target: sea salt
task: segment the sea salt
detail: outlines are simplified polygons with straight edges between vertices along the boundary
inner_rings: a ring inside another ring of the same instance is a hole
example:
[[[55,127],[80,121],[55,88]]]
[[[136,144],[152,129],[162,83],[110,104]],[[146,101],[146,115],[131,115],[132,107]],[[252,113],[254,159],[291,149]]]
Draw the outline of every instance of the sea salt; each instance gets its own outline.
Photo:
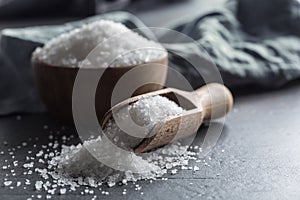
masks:
[[[200,170],[199,169],[199,167],[198,166],[194,166],[193,170],[196,171]]]
[[[22,183],[19,181],[17,183],[17,187],[21,186]]]
[[[144,179],[149,179],[161,176],[166,173],[163,169],[167,165],[169,169],[177,165],[173,163],[174,159],[170,159],[164,162],[160,162],[162,166],[154,164],[159,159],[161,154],[160,150],[140,156],[137,155],[132,151],[128,147],[126,153],[122,153],[118,152],[113,155],[110,153],[118,151],[112,148],[116,147],[103,142],[103,138],[99,137],[95,139],[90,140],[76,146],[65,146],[64,145],[60,156],[52,158],[57,162],[57,172],[66,176],[76,177],[80,176],[87,177],[94,177],[101,181],[106,181],[109,187],[111,187],[115,185],[117,181],[134,181]],[[162,96],[155,96],[139,100],[133,104],[118,111],[116,118],[125,119],[129,119],[128,114],[130,114],[135,122],[142,127],[142,135],[146,136],[150,131],[154,125],[169,116],[180,115],[184,110],[174,102]],[[126,140],[125,136],[120,136],[122,131],[119,129],[114,120],[111,119],[104,131],[106,135],[110,135],[112,137],[119,135],[121,141],[126,142],[126,147],[136,146],[141,140]],[[172,145],[168,148],[172,148],[177,151],[179,147],[177,143]],[[176,159],[180,162],[182,154]],[[99,162],[100,161],[105,161],[105,163]]]
[[[62,188],[61,190],[60,188],[60,194],[62,195],[66,193],[66,188]]]
[[[34,162],[29,162],[31,163],[25,163],[23,166],[23,167],[29,169],[27,168],[32,168],[34,166]],[[30,159],[30,158],[29,157],[29,159]]]
[[[36,181],[35,186],[36,191],[37,190],[41,190],[43,186],[43,182],[41,181]]]
[[[83,26],[79,28],[63,34],[53,39],[47,43],[41,48],[37,48],[33,54],[36,57],[40,60],[50,64],[61,66],[80,67],[102,67],[100,68],[113,67],[128,66],[146,63],[150,61],[155,61],[164,57],[167,55],[166,50],[159,44],[153,41],[148,40],[137,33],[129,29],[122,24],[107,20],[100,20]],[[96,51],[96,59],[85,59],[87,55],[99,45]]]
[[[134,103],[119,110],[114,114],[114,118],[110,120],[104,130],[104,134],[76,145],[68,146],[63,144],[61,145],[56,141],[49,141],[47,145],[36,145],[37,150],[33,150],[32,154],[37,157],[25,156],[27,161],[16,161],[10,162],[16,167],[19,162],[20,168],[23,167],[22,173],[29,178],[33,172],[40,174],[41,178],[34,182],[27,179],[21,182],[17,180],[13,185],[19,187],[23,185],[24,190],[34,187],[37,191],[42,190],[46,191],[47,196],[40,197],[48,199],[57,194],[63,195],[80,189],[80,194],[85,195],[92,195],[102,193],[104,195],[111,195],[106,189],[104,192],[103,183],[109,187],[116,187],[121,185],[130,186],[130,191],[125,189],[121,190],[121,195],[126,195],[133,190],[143,195],[143,187],[137,182],[140,180],[147,180],[150,184],[156,180],[168,181],[164,174],[176,174],[179,169],[183,169],[196,171],[200,170],[199,163],[208,166],[208,163],[212,158],[208,156],[208,161],[202,160],[198,157],[200,147],[193,146],[189,147],[184,145],[179,142],[175,142],[149,152],[144,153],[137,155],[133,152],[132,147],[139,143],[139,139],[127,139],[133,133],[124,134],[124,129],[120,130],[119,125],[128,120],[129,124],[133,123],[137,125],[141,137],[149,135],[156,124],[161,122],[166,118],[172,116],[181,115],[185,110],[180,107],[174,102],[162,96],[156,96],[141,99]],[[5,167],[7,172],[6,177],[13,174],[18,170],[12,169],[8,162]],[[10,181],[6,178],[3,185],[11,189],[15,189]],[[65,141],[70,141],[73,137],[65,135],[64,137]],[[102,143],[105,139],[112,142],[112,146],[107,143]],[[195,166],[188,163],[193,160],[199,165]],[[51,142],[58,145],[53,150],[53,145],[49,145]],[[125,154],[118,152],[118,148],[126,152]],[[134,130],[130,125],[129,131]],[[25,145],[20,148],[27,148]],[[36,194],[35,198],[40,198]],[[29,142],[27,146],[32,145]],[[7,151],[13,151],[13,148]],[[196,150],[196,152],[189,151]]]
[[[12,181],[5,181],[4,184],[6,186],[10,186],[12,183]]]

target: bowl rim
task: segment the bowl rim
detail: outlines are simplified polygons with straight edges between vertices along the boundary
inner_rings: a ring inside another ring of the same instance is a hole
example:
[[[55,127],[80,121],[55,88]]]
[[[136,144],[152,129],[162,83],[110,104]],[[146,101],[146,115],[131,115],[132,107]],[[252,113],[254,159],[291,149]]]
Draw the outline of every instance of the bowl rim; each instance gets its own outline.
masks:
[[[134,65],[121,66],[115,67],[94,67],[88,66],[88,67],[70,66],[58,65],[50,63],[45,62],[43,61],[32,53],[31,58],[31,63],[32,65],[36,63],[36,64],[40,64],[49,67],[65,69],[77,70],[81,69],[92,70],[96,70],[119,69],[129,69],[135,67],[139,65],[148,64],[153,64],[157,63],[164,62],[168,64],[168,52],[166,51],[161,57],[155,60]]]

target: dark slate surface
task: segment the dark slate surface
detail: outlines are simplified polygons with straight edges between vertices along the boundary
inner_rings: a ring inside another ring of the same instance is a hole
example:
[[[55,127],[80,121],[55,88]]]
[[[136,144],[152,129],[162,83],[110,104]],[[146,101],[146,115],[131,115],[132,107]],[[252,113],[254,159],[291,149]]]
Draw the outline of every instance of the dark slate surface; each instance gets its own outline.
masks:
[[[204,166],[202,162],[197,164],[200,168],[198,172],[188,171],[181,171],[177,174],[169,177],[167,181],[157,181],[151,184],[145,181],[139,183],[143,189],[138,192],[128,186],[124,186],[107,189],[110,193],[108,197],[96,192],[100,199],[184,199],[267,199],[300,199],[300,160],[299,155],[300,131],[299,117],[300,108],[298,99],[300,98],[300,81],[294,84],[277,91],[271,91],[259,94],[239,95],[236,99],[234,108],[226,120],[226,126],[217,145],[210,154],[212,160],[208,162],[210,166]],[[62,132],[61,125],[45,114],[39,115],[24,115],[21,120],[17,120],[15,116],[0,118],[0,141],[9,141],[7,147],[0,142],[0,151],[16,146],[29,138],[40,137],[39,144],[46,144],[49,131],[61,131],[60,135],[71,134],[74,130],[68,127]],[[28,186],[28,190],[18,189],[12,190],[0,186],[1,199],[25,199],[31,195],[46,194],[34,190],[34,186]],[[82,196],[78,192],[64,196],[57,195],[52,199],[91,199],[94,195]],[[32,182],[41,178],[35,174],[28,176],[17,174],[24,170],[16,167],[17,177],[7,177],[13,180],[23,180],[28,177]],[[15,152],[16,157],[21,160],[28,150],[39,151],[29,146]],[[6,155],[0,155],[0,167],[4,164],[5,159],[12,160]],[[1,182],[7,172],[0,168]],[[126,197],[121,194],[125,187],[128,191]],[[204,132],[206,128],[201,128],[198,137]],[[49,126],[48,130],[42,129],[45,124]],[[194,142],[200,144],[201,140]],[[144,195],[139,194],[142,190]]]

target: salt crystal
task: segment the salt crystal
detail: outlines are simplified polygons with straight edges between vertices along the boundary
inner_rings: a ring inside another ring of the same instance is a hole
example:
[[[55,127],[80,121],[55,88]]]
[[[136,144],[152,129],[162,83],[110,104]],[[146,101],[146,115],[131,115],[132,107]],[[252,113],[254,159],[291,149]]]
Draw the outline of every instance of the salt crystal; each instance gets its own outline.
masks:
[[[26,185],[30,185],[31,184],[29,179],[26,179],[25,182]]]
[[[60,191],[61,196],[62,195],[66,193],[66,188],[61,188]]]
[[[14,162],[13,160],[13,164],[16,168],[18,165],[18,161],[16,159]]]
[[[56,190],[55,188],[53,189],[51,189],[47,191],[48,193],[54,195]]]
[[[6,186],[10,186],[12,183],[12,181],[5,181],[4,184]]]
[[[23,164],[23,167],[26,168],[32,168],[34,166],[34,162],[29,162],[31,163],[27,163]]]
[[[194,166],[193,170],[196,171],[200,170],[199,169],[199,167],[198,166]]]
[[[43,182],[41,181],[36,181],[35,186],[36,191],[37,190],[41,190],[43,185]]]
[[[167,163],[166,166],[167,169],[170,169],[174,166],[170,163]]]
[[[60,145],[58,143],[54,143],[53,148],[54,149],[55,149]]]

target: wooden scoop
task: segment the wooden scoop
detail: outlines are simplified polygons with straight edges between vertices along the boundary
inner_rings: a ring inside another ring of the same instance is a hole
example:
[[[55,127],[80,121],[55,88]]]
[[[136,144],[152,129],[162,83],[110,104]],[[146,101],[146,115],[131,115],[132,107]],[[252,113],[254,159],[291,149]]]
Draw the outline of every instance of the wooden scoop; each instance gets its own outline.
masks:
[[[231,92],[223,85],[215,83],[210,83],[192,92],[184,91],[172,88],[168,88],[148,93],[130,98],[118,104],[110,109],[103,117],[101,125],[103,129],[112,116],[112,112],[118,110],[143,98],[158,95],[164,96],[176,103],[186,110],[179,116],[172,116],[157,124],[152,129],[149,137],[139,140],[134,149],[135,153],[142,153],[167,144],[181,138],[187,137],[197,132],[198,129],[204,120],[208,120],[218,118],[223,116],[232,108],[233,102],[233,98]]]

